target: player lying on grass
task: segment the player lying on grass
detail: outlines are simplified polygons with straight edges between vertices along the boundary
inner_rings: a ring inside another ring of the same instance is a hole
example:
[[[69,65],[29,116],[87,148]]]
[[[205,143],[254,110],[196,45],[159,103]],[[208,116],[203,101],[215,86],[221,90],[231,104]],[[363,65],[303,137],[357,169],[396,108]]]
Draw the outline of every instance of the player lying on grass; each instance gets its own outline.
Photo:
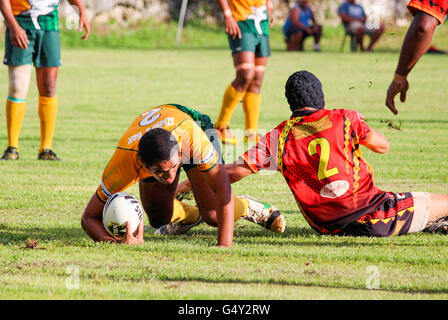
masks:
[[[124,190],[138,181],[141,202],[152,227],[159,228],[155,233],[162,234],[183,234],[204,220],[207,224],[218,227],[218,245],[224,247],[232,247],[234,222],[242,217],[262,225],[276,232],[284,232],[285,222],[283,216],[272,206],[265,206],[256,200],[248,197],[237,198],[233,196],[229,181],[222,162],[219,143],[209,117],[185,106],[169,104],[153,108],[138,116],[121,138],[113,155],[103,173],[101,183],[85,209],[82,218],[81,224],[86,233],[95,241],[124,242],[130,244],[143,244],[143,229],[142,224],[133,235],[128,234],[122,239],[115,239],[109,236],[102,224],[102,212],[106,201],[113,194]],[[185,170],[191,184],[197,207],[180,202],[175,198],[181,167]]]
[[[446,233],[448,224],[442,218],[448,216],[448,195],[440,195],[421,192],[393,193],[380,190],[373,182],[373,171],[362,156],[361,144],[376,153],[386,153],[389,149],[389,144],[384,136],[368,126],[359,112],[342,109],[326,110],[322,85],[314,75],[306,71],[300,71],[291,75],[286,84],[285,93],[292,112],[291,118],[283,122],[266,135],[251,149],[244,154],[239,161],[225,166],[232,183],[261,170],[275,170],[281,172],[290,188],[303,215],[312,228],[322,234],[328,234],[362,236],[388,236],[399,235],[426,230]],[[180,183],[178,191],[188,190],[188,181]]]

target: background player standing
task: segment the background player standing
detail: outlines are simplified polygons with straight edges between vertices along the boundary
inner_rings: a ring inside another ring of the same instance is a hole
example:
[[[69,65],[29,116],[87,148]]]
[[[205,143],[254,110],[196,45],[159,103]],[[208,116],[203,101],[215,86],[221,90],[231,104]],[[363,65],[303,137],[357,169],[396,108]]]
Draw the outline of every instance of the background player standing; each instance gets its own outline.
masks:
[[[265,69],[270,52],[269,35],[269,28],[273,26],[274,20],[272,14],[272,0],[267,0],[216,0],[224,15],[225,30],[228,35],[229,43],[232,53],[234,66],[236,71],[236,77],[225,91],[219,116],[215,124],[218,133],[224,143],[237,144],[237,139],[228,128],[232,114],[238,103],[242,101],[245,118],[245,140],[257,141],[258,122],[261,103],[261,87]]]
[[[5,39],[5,51],[4,64],[8,66],[9,87],[6,105],[6,114],[8,146],[0,160],[19,160],[19,138],[26,107],[26,101],[33,62],[36,69],[37,88],[39,92],[38,113],[40,120],[41,139],[38,154],[38,160],[60,160],[52,150],[52,146],[58,107],[58,99],[56,93],[56,82],[61,59],[59,31],[58,4],[60,0],[42,0],[38,1],[26,0],[0,0],[0,9],[5,19],[7,27]],[[90,33],[90,27],[82,0],[69,0],[70,3],[79,9],[79,31],[85,30],[85,34],[81,39],[87,39]]]

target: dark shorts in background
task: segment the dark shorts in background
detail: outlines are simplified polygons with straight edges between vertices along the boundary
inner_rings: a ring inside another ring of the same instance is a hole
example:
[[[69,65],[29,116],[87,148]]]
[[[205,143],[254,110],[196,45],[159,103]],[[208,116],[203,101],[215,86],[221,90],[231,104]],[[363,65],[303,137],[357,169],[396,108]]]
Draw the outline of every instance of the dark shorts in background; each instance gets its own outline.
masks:
[[[299,27],[293,26],[292,25],[286,29],[284,33],[284,35],[287,41],[288,41],[290,37],[300,32],[303,33],[303,37],[305,38],[312,35],[313,34],[308,33],[303,29]]]
[[[271,56],[270,49],[269,35],[265,34],[246,33],[242,33],[241,39],[237,38],[236,39],[228,38],[229,43],[232,53],[232,55],[241,52],[254,52],[256,57],[267,57]]]
[[[59,31],[29,30],[25,30],[29,41],[28,48],[24,49],[12,45],[10,38],[9,30],[7,30],[5,36],[5,49],[4,64],[12,66],[30,65],[33,64],[36,68],[49,67],[58,67],[62,64],[61,59],[61,51]]]

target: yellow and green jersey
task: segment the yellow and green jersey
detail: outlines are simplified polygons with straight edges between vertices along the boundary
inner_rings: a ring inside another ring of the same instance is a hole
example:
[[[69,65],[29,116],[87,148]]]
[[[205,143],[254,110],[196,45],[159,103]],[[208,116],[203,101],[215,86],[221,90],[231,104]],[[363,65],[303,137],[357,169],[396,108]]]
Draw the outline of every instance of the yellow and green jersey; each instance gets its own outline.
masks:
[[[170,131],[176,140],[179,146],[179,155],[183,165],[192,165],[197,167],[200,171],[205,172],[210,170],[218,164],[220,160],[220,155],[214,147],[206,134],[193,118],[194,114],[199,112],[187,107],[173,104],[167,104],[150,109],[138,116],[120,139],[113,155],[103,173],[101,183],[97,189],[97,196],[105,203],[112,193],[123,191],[140,180],[152,177],[151,173],[138,157],[138,152],[139,142],[142,136],[150,130],[157,128],[162,128]]]
[[[229,0],[229,6],[233,16],[238,23],[242,33],[248,33],[269,34],[269,18],[266,6],[266,0]]]
[[[10,0],[12,10],[15,17],[21,27],[26,30],[34,30],[55,31],[59,31],[58,6],[59,0]]]

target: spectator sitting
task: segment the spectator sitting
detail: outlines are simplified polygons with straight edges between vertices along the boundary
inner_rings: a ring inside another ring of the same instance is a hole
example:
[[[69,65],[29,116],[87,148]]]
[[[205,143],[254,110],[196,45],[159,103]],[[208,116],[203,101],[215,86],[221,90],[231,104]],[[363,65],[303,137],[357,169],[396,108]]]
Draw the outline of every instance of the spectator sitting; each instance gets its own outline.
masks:
[[[355,0],[348,0],[339,7],[338,12],[344,25],[346,32],[354,35],[361,49],[361,51],[365,51],[363,43],[363,39],[365,34],[370,35],[371,39],[369,46],[367,47],[367,51],[373,51],[373,46],[378,40],[384,31],[384,27],[381,23],[377,28],[373,28],[366,24],[367,17],[363,8],[361,5],[355,3]]]
[[[299,0],[291,10],[288,18],[283,27],[283,33],[284,33],[288,51],[303,51],[303,45],[305,38],[312,35],[315,43],[314,47],[314,51],[320,51],[319,43],[322,32],[322,26],[317,24],[315,17],[309,5],[310,0]]]

